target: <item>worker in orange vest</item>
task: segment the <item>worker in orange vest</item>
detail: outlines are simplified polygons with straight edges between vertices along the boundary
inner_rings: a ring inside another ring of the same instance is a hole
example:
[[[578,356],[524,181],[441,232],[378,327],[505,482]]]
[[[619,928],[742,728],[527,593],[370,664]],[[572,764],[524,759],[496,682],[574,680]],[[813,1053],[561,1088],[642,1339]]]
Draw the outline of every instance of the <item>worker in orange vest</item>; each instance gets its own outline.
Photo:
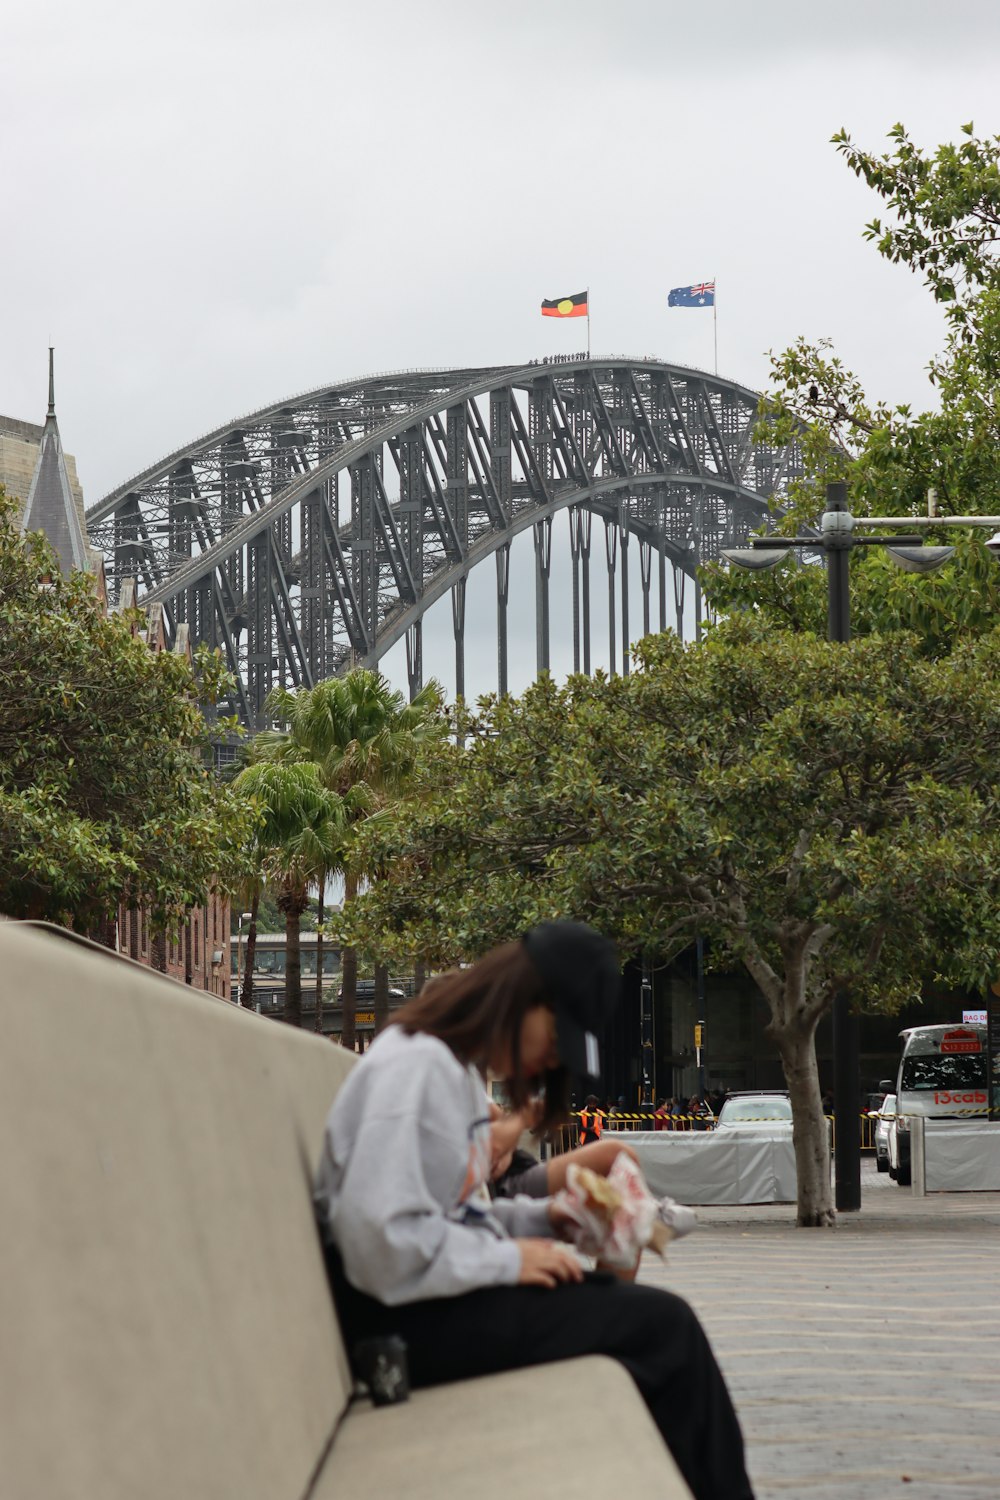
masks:
[[[596,1096],[592,1094],[587,1097],[584,1109],[580,1113],[580,1129],[579,1144],[584,1145],[599,1141],[603,1126],[603,1117],[599,1107],[599,1102]]]

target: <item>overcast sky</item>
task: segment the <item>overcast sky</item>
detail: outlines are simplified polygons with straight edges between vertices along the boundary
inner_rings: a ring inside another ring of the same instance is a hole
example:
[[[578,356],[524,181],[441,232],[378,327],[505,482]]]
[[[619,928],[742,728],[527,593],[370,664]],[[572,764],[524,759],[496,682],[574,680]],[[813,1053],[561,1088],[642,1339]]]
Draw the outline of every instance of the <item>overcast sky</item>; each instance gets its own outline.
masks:
[[[90,503],[170,450],[242,413],[319,384],[374,370],[515,362],[581,346],[580,326],[540,318],[539,301],[590,288],[594,352],[650,354],[712,368],[712,313],[666,309],[669,287],[716,278],[720,372],[756,389],[767,379],[767,350],[828,335],[875,396],[930,405],[924,366],[943,341],[942,320],[916,278],[881,261],[860,233],[877,204],[828,142],[839,126],[876,151],[897,119],[926,147],[957,137],[964,121],[996,134],[1000,9],[984,0],[848,0],[825,7],[775,0],[720,0],[704,8],[673,0],[506,0],[502,6],[463,0],[176,0],[158,7],[112,0],[12,4],[0,12],[0,164],[4,213],[0,291],[0,413],[40,422],[45,414],[47,345],[56,345],[58,418]],[[471,594],[470,691],[493,686],[492,605],[492,566],[487,587]],[[426,668],[449,680],[447,655],[432,659],[451,633],[446,604],[425,645]],[[533,675],[533,641],[527,617],[513,688]]]

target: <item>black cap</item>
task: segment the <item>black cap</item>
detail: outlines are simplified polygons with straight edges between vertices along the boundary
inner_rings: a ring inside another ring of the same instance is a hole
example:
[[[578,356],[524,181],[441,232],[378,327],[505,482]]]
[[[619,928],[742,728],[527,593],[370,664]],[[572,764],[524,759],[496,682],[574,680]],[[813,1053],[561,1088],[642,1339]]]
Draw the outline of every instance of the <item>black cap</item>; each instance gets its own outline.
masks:
[[[555,1012],[560,1061],[569,1071],[581,1078],[598,1080],[601,1071],[599,1041],[606,1022],[620,998],[621,978],[615,944],[586,924],[573,921],[545,921],[530,929],[523,937],[525,947],[542,980],[548,1001]]]

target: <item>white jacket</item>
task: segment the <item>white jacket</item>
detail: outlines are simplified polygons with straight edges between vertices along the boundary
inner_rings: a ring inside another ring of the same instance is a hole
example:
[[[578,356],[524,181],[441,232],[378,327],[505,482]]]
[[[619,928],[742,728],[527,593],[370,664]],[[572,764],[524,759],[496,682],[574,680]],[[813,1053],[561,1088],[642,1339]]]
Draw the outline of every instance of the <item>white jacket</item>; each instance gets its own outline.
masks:
[[[516,1284],[520,1273],[520,1252],[510,1236],[551,1236],[547,1199],[516,1198],[491,1202],[486,1188],[490,1167],[490,1124],[482,1081],[476,1069],[460,1062],[443,1041],[425,1034],[408,1035],[394,1025],[379,1036],[341,1088],[328,1117],[316,1192],[317,1213],[342,1257],[350,1284],[390,1305],[464,1293],[487,1286]]]

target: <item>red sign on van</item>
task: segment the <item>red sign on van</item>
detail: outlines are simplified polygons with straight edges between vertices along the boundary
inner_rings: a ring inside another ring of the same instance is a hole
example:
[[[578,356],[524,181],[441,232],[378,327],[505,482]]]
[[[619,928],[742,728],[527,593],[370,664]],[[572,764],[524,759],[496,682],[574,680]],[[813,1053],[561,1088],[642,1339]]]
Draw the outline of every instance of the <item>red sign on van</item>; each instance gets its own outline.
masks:
[[[980,1037],[978,1033],[969,1029],[961,1028],[956,1028],[943,1034],[941,1042],[941,1053],[979,1053],[982,1049]]]

